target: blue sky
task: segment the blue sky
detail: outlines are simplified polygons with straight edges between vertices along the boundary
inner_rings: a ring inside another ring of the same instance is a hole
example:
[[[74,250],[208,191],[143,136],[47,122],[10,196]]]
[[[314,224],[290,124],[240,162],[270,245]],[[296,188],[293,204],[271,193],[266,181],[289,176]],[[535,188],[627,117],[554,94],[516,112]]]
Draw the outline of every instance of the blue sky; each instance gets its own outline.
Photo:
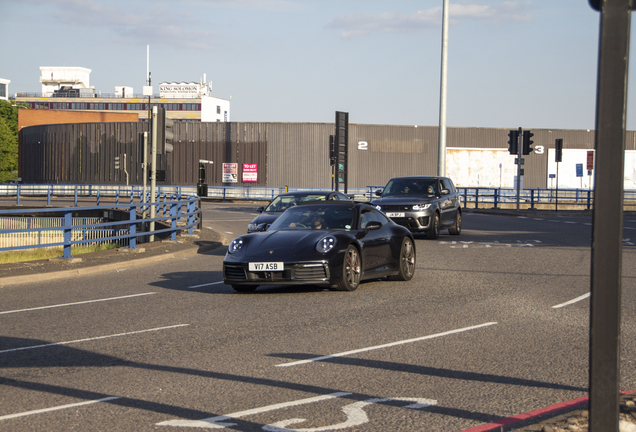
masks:
[[[155,93],[160,82],[199,82],[205,75],[213,84],[212,95],[231,100],[232,122],[334,122],[335,111],[349,111],[350,123],[436,126],[439,120],[442,0],[73,0],[0,0],[0,77],[11,80],[9,92],[41,92],[39,66],[79,66],[91,69],[90,84],[103,93],[114,93],[114,86],[130,86],[140,95],[146,78],[146,46],[150,44],[150,65]],[[473,127],[590,129],[594,128],[599,17],[586,0],[450,0],[447,126]],[[636,129],[636,114],[630,109],[632,97],[628,99],[627,128]],[[636,79],[633,66],[630,81]]]

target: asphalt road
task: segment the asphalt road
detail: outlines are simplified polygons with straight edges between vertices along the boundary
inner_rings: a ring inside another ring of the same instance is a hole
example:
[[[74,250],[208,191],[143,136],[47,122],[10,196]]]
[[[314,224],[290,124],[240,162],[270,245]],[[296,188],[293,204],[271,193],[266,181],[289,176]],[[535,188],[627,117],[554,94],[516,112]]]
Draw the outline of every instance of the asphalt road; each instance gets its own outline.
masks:
[[[583,217],[518,217],[466,214],[461,236],[442,235],[438,240],[417,239],[417,273],[411,282],[366,281],[354,292],[336,292],[314,287],[261,287],[253,294],[238,294],[222,283],[223,248],[204,254],[100,275],[5,287],[0,290],[0,431],[106,431],[195,430],[204,426],[243,431],[311,430],[376,431],[459,431],[587,395],[591,219]],[[635,354],[636,218],[625,218],[622,306],[621,390],[636,390]],[[230,239],[243,233],[258,204],[204,204],[204,229],[214,229]]]

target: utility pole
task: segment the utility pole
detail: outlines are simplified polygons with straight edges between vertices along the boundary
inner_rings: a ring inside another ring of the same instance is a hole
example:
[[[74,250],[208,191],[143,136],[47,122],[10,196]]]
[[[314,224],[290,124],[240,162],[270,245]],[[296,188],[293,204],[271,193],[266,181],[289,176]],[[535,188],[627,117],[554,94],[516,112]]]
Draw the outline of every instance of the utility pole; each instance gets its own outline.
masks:
[[[157,151],[158,123],[158,108],[153,106],[152,113],[152,127],[151,162],[151,171],[150,210],[150,232],[154,231],[155,225],[154,219],[156,214],[156,205],[154,205],[156,198],[156,167]],[[154,233],[150,237],[150,242],[154,242]]]
[[[441,73],[440,94],[440,106],[439,129],[438,156],[438,168],[437,170],[438,176],[446,176],[446,134],[447,130],[446,123],[447,101],[447,75],[448,53],[448,32],[449,10],[449,0],[443,0],[442,45]]]

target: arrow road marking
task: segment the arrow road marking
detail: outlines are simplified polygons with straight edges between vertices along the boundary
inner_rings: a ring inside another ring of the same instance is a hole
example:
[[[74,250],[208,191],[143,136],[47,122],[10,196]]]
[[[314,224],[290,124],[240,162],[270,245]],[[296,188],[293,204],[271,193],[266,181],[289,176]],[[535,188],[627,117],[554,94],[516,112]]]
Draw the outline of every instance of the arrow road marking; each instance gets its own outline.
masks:
[[[374,398],[352,403],[341,408],[347,419],[342,423],[315,428],[297,429],[287,429],[286,426],[307,420],[300,418],[289,419],[263,426],[263,430],[270,432],[299,431],[306,432],[319,432],[330,431],[364,424],[369,422],[369,418],[363,408],[373,404],[394,401],[411,402],[402,408],[415,409],[422,409],[437,404],[436,400],[421,398]],[[157,426],[192,427],[211,429],[220,429],[237,425],[228,421],[251,415],[259,414],[291,407],[309,404],[351,395],[349,392],[338,392],[330,394],[271,405],[220,416],[212,417],[200,420],[173,420],[157,423]]]

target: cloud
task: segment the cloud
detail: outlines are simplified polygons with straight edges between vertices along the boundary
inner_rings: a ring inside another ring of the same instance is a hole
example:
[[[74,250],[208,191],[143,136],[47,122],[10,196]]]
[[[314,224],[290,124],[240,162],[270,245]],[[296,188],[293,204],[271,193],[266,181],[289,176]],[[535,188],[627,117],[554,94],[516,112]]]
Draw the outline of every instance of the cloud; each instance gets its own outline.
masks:
[[[416,11],[410,14],[388,12],[375,14],[364,13],[360,14],[352,14],[337,16],[326,27],[340,31],[340,37],[349,38],[364,35],[370,33],[410,33],[432,28],[441,27],[442,7],[438,6],[425,10]],[[532,2],[507,1],[496,5],[460,4],[449,4],[449,18],[455,22],[465,19],[483,20],[493,22],[500,22],[508,20],[521,21],[528,21],[532,18],[528,11]]]
[[[160,44],[166,46],[206,50],[215,48],[209,41],[214,40],[214,34],[207,31],[197,31],[197,27],[205,25],[199,21],[196,13],[191,13],[188,9],[181,6],[175,7],[169,3],[151,1],[126,4],[122,4],[115,2],[103,2],[92,0],[55,0],[51,1],[37,0],[21,0],[24,2],[54,8],[51,17],[61,25],[86,27],[97,30],[105,30],[113,33],[113,40],[120,43],[133,44]]]

